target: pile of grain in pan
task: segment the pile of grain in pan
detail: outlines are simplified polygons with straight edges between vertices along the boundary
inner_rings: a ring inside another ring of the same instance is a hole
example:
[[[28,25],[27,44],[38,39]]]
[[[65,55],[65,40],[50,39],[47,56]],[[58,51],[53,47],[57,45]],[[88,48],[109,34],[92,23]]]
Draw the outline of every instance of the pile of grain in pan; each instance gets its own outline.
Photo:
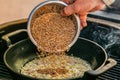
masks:
[[[72,20],[68,17],[64,17],[60,15],[62,14],[56,13],[47,13],[45,14],[44,14],[35,19],[32,24],[31,28],[31,32],[34,39],[37,43],[38,44],[38,48],[43,51],[51,53],[57,52],[64,51],[68,49],[68,45],[72,42],[74,38],[76,33],[76,29],[75,25]]]
[[[91,70],[91,66],[84,60],[76,57],[64,55],[56,55],[55,54],[42,58],[36,58],[29,62],[23,67],[22,66],[21,72],[22,74],[33,77],[34,78],[50,79],[65,79],[79,77],[83,77],[85,71]]]

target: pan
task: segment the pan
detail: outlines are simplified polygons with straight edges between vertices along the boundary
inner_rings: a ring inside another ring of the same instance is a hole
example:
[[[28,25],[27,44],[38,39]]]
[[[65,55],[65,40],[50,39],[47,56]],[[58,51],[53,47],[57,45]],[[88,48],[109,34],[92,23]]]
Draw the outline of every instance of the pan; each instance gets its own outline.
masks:
[[[69,55],[71,55],[71,53],[75,56],[80,58],[88,62],[91,66],[92,70],[88,71],[86,71],[83,77],[69,78],[71,80],[88,80],[88,77],[85,75],[95,76],[99,75],[103,73],[111,68],[117,64],[117,62],[113,59],[109,57],[108,56],[105,50],[98,44],[90,40],[80,37],[79,37],[77,41],[71,48],[67,53]],[[44,80],[46,79],[35,78],[28,76],[25,75],[20,73],[21,66],[22,67],[23,67],[25,63],[29,62],[32,59],[36,57],[37,57],[37,53],[36,55],[37,50],[36,46],[33,44],[29,38],[27,38],[23,40],[21,40],[13,44],[12,43],[9,37],[10,37],[23,32],[26,32],[26,29],[22,29],[15,31],[11,33],[5,35],[1,38],[3,39],[7,42],[8,46],[8,48],[4,54],[4,62],[5,64],[12,73],[14,73],[14,77],[18,75],[23,79],[21,80]]]

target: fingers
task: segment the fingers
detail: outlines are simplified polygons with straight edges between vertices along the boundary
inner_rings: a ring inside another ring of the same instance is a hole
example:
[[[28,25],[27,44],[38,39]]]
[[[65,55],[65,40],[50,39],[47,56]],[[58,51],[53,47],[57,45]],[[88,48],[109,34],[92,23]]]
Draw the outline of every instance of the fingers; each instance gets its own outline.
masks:
[[[60,0],[68,4],[72,3],[71,2],[71,0]]]
[[[80,13],[79,15],[81,23],[82,28],[86,27],[87,25],[86,18],[87,20],[87,13],[86,12],[84,13]]]
[[[87,26],[87,22],[86,21],[88,12],[91,12],[103,9],[105,7],[104,3],[100,0],[61,0],[64,2],[68,4],[70,4],[64,8],[62,14],[62,15],[67,16],[71,15],[75,13],[79,14],[80,19],[82,28],[86,27]]]
[[[75,0],[75,2],[71,4],[70,4],[63,9],[63,11],[64,15],[68,16],[74,14],[75,13],[88,12],[89,10],[90,9],[91,9],[90,5],[88,4],[82,4],[82,0]],[[85,3],[85,1],[83,0],[84,2]]]
[[[88,12],[92,12],[103,9],[105,8],[105,5],[104,4],[100,4]]]

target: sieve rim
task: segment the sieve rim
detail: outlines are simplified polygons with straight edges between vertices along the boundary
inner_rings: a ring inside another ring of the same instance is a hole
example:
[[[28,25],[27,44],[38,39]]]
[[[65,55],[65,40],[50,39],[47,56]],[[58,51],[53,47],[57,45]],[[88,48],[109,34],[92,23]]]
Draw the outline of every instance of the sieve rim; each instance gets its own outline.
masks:
[[[43,48],[39,45],[37,43],[32,36],[31,29],[30,28],[32,17],[34,14],[39,8],[48,4],[49,4],[53,3],[51,4],[55,3],[60,4],[64,6],[68,6],[68,4],[64,3],[66,2],[52,0],[51,1],[47,0],[45,1],[44,1],[40,3],[36,6],[34,7],[29,16],[28,19],[27,27],[28,35],[31,41],[36,47],[41,49]],[[72,47],[77,40],[79,36],[80,32],[80,26],[81,28],[80,23],[80,19],[79,18],[76,14],[72,14],[74,15],[77,22],[77,28],[76,26],[77,30],[76,28],[76,33],[73,40],[72,41],[68,46],[65,46],[65,49],[68,48]],[[57,50],[56,52],[66,51],[64,49],[62,50]],[[40,47],[38,47],[38,46],[39,46]],[[47,52],[47,51],[46,50],[46,52]],[[48,52],[49,52],[49,51],[48,50]]]

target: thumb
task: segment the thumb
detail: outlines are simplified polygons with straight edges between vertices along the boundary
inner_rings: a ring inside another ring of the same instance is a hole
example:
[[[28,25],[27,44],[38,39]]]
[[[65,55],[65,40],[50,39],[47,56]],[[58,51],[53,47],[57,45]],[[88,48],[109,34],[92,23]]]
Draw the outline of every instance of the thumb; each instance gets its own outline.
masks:
[[[83,11],[81,5],[80,6],[80,1],[78,0],[71,0],[74,1],[73,3],[67,6],[63,9],[63,14],[67,16],[71,15],[75,13],[79,13],[80,10]]]
[[[73,6],[73,4],[66,6],[63,10],[63,14],[67,16],[71,15],[75,13]]]

